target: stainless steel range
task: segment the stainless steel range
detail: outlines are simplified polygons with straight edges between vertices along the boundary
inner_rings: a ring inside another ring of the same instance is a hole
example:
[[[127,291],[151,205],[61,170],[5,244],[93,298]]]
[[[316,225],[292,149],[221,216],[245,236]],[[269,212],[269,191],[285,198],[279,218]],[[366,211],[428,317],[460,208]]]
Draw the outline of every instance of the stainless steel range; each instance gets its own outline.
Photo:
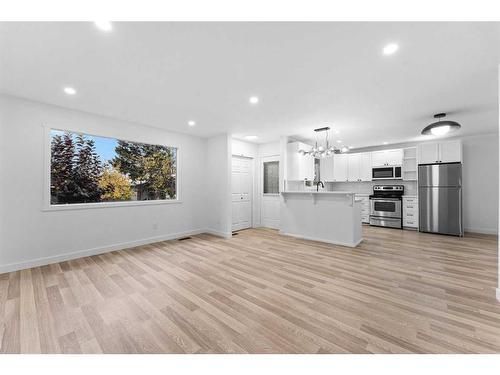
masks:
[[[397,228],[402,228],[402,197],[404,194],[404,185],[375,185],[373,188],[373,194],[369,196],[370,202],[370,225]]]

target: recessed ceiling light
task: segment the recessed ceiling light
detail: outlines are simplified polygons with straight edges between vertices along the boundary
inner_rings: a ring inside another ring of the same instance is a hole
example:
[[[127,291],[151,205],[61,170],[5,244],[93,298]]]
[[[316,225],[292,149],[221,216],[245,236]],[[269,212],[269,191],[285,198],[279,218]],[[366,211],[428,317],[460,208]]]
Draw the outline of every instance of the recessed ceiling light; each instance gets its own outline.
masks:
[[[398,44],[394,43],[391,43],[384,46],[383,51],[384,55],[391,55],[395,53],[399,48]]]
[[[76,90],[72,87],[66,87],[65,86],[64,91],[67,95],[74,95],[76,94]]]
[[[337,140],[337,143],[342,143],[342,140]]]
[[[95,21],[94,23],[96,27],[103,31],[108,32],[112,30],[112,23],[108,21]]]
[[[244,137],[246,138],[244,139],[251,140],[255,140],[259,137],[255,135],[248,135]]]
[[[353,149],[355,147],[351,146],[348,146],[349,149]]]
[[[253,96],[249,98],[249,101],[250,103],[255,105],[256,104],[259,102],[259,98],[255,96]]]
[[[386,145],[389,143],[386,141],[384,141],[383,144]]]
[[[196,125],[195,121],[191,121],[193,120],[189,121],[188,120],[188,125],[191,126],[191,127]]]
[[[348,148],[344,146],[343,148],[342,146],[341,152],[344,153],[348,151]]]

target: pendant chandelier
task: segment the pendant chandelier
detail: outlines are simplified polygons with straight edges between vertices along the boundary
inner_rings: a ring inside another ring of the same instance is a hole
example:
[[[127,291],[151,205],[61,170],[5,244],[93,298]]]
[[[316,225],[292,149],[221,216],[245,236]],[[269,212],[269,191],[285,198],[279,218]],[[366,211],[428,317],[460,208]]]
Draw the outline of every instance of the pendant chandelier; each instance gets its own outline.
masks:
[[[298,152],[302,155],[309,155],[315,158],[323,158],[331,155],[335,153],[339,153],[342,151],[331,144],[330,146],[330,142],[329,135],[330,127],[325,127],[314,129],[316,141],[314,146],[310,150],[306,150],[300,149]],[[325,140],[324,144],[318,144],[318,133],[325,133]],[[343,149],[342,152],[346,152]]]

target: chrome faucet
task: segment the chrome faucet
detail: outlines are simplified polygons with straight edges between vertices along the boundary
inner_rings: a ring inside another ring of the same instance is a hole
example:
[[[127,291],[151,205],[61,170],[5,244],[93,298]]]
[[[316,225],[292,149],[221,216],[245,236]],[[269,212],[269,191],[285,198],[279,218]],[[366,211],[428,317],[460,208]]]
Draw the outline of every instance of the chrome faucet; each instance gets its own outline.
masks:
[[[321,183],[322,188],[324,188],[324,185],[322,181],[319,181],[316,183],[317,187],[317,193],[319,190],[319,186]]]

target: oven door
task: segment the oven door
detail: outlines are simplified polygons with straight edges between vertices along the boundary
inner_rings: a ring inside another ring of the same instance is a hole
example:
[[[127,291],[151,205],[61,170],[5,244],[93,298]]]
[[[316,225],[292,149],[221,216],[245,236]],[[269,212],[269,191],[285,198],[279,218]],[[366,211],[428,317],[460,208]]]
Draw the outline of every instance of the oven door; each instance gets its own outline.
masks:
[[[402,202],[400,199],[382,198],[370,198],[370,215],[378,217],[399,218],[403,217],[402,216]]]

